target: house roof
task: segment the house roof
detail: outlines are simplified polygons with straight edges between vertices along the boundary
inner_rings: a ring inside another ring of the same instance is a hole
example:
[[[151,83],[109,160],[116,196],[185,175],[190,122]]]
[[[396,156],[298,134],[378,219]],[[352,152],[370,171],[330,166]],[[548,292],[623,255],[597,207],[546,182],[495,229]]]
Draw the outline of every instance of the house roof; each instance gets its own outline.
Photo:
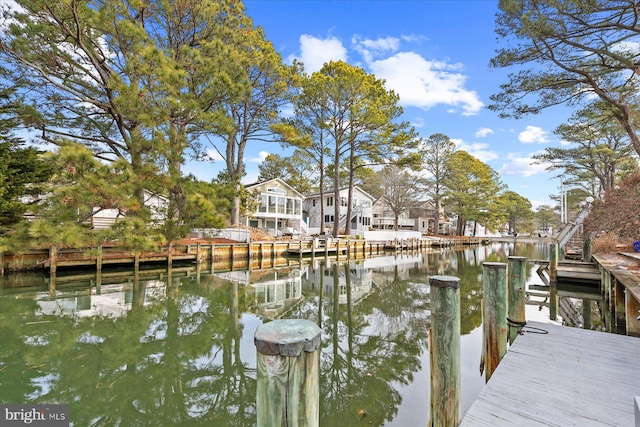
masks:
[[[271,183],[277,182],[281,185],[286,187],[290,191],[294,193],[303,200],[306,196],[296,190],[280,178],[275,178],[267,181],[257,182],[245,185],[245,189],[248,190],[258,186],[267,186]]]
[[[358,186],[354,186],[353,189],[358,191],[373,201],[375,200],[375,198],[365,191],[363,190]],[[306,198],[315,198],[320,196],[320,192],[313,192],[315,193],[310,193],[306,194]],[[332,195],[335,193],[331,190],[324,192],[324,195]],[[346,190],[350,187],[343,187],[338,191],[341,193]]]

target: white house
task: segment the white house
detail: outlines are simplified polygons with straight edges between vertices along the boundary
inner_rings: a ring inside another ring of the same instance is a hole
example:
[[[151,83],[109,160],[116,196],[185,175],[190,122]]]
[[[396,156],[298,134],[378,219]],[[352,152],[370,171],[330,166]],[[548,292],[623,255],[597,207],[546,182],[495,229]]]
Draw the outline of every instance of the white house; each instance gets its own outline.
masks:
[[[255,210],[240,219],[246,226],[266,230],[273,236],[307,234],[307,225],[303,218],[302,204],[305,196],[294,189],[280,178],[276,178],[268,181],[246,185],[245,189],[251,194],[251,198],[256,202]]]
[[[144,190],[144,204],[150,211],[152,221],[157,224],[163,224],[167,217],[167,213],[169,208],[169,200],[167,197]],[[102,209],[97,206],[94,210],[94,213],[90,219],[91,227],[95,229],[109,228],[120,218],[124,217],[127,213],[117,209]]]
[[[319,192],[306,195],[304,202],[304,210],[309,219],[309,234],[316,234],[320,233],[322,221],[324,225],[325,232],[329,233],[333,228],[335,216],[335,203],[340,203],[340,211],[339,225],[341,234],[348,234],[355,237],[370,229],[372,225],[374,197],[364,191],[357,186],[353,186],[352,209],[350,221],[347,221],[348,195],[348,187],[340,190],[338,199],[337,201],[333,191],[325,192],[322,199]],[[322,217],[321,210],[321,206],[324,206],[324,217]],[[349,222],[349,227],[347,232],[347,222]]]
[[[380,197],[373,205],[372,212],[373,210],[373,220],[372,227],[378,230],[393,230],[395,226],[395,214],[384,197]],[[416,223],[415,219],[411,218],[409,214],[409,210],[407,210],[398,216],[398,230],[415,230]]]

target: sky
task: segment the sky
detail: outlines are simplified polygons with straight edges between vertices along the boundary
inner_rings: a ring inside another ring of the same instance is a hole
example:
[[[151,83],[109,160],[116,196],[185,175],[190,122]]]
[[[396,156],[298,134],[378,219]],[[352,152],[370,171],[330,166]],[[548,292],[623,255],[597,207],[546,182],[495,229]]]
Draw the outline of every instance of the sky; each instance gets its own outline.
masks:
[[[488,110],[491,95],[498,92],[500,84],[507,81],[509,69],[490,69],[489,62],[501,45],[493,29],[498,1],[486,0],[245,0],[246,11],[256,25],[263,28],[267,37],[288,64],[296,58],[302,62],[307,73],[319,70],[326,61],[344,60],[386,81],[386,87],[398,93],[404,113],[401,120],[410,122],[424,140],[434,133],[442,133],[450,137],[457,146],[492,167],[509,189],[529,199],[534,209],[541,205],[556,205],[548,196],[559,192],[559,180],[554,172],[546,172],[544,165],[532,165],[531,155],[563,143],[553,133],[554,129],[568,118],[571,111],[562,107],[556,107],[537,115],[518,120],[499,118],[497,113]],[[249,144],[245,153],[247,174],[244,183],[256,182],[258,166],[267,154],[290,155],[278,143],[266,144]],[[190,163],[186,170],[205,180],[211,180],[225,165],[219,160],[212,163]]]

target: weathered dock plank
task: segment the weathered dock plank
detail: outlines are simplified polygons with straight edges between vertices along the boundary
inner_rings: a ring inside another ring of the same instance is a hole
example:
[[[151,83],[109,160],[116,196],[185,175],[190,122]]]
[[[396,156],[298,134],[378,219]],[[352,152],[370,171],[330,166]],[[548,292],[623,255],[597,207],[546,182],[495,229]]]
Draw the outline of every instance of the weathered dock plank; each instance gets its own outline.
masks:
[[[640,339],[626,336],[534,322],[530,322],[526,325],[547,330],[548,334],[525,333],[517,338],[487,384],[469,410],[460,425],[469,427],[486,426],[498,427],[503,426],[630,426],[634,425],[634,396],[640,396]]]

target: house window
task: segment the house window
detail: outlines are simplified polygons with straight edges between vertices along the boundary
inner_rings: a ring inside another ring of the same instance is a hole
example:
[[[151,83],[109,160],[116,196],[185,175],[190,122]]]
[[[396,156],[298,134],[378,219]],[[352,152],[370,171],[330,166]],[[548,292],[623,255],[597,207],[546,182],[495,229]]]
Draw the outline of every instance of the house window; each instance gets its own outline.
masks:
[[[347,197],[341,197],[341,206],[346,207],[348,203]]]
[[[329,196],[328,198],[327,196],[327,204],[325,205],[329,206],[333,206],[334,202],[334,200],[333,196]]]
[[[258,212],[266,213],[267,212],[268,200],[268,196],[264,194],[261,197],[261,202],[258,208]]]
[[[277,212],[281,214],[285,214],[286,212],[286,207],[285,209],[286,203],[286,198],[284,197],[278,197],[278,205]]]
[[[267,197],[269,198],[268,205],[268,212],[271,213],[276,213],[276,207],[277,197],[275,196],[271,196],[271,195]]]
[[[324,221],[325,223],[329,223],[334,221],[334,215],[325,215],[324,217]]]
[[[371,224],[371,218],[369,217],[362,217],[362,224],[365,226],[370,226]]]
[[[316,205],[316,199],[313,199],[312,202],[312,206],[315,207]]]
[[[294,201],[294,215],[301,215],[302,211],[301,206],[301,200],[297,199],[296,199]]]

